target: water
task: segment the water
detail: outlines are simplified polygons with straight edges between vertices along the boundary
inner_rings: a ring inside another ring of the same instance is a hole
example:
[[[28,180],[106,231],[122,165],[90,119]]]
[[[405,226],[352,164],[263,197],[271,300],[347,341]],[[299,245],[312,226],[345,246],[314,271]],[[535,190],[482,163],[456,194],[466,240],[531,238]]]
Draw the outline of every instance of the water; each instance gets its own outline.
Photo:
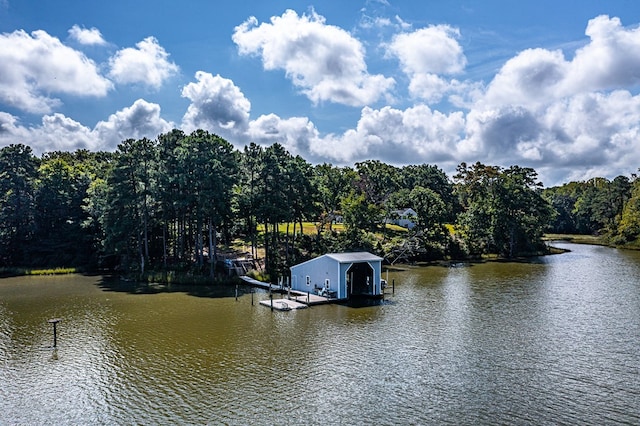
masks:
[[[396,293],[381,305],[358,308],[331,305],[290,312],[272,312],[257,301],[269,297],[263,292],[254,294],[254,307],[247,292],[235,300],[233,289],[136,287],[95,277],[20,277],[0,280],[0,425],[79,424],[465,424],[640,424],[640,253],[590,246],[557,244],[572,249],[571,253],[540,258],[528,263],[494,263],[454,267],[407,267],[388,276],[396,282]],[[58,325],[58,348],[52,350],[52,328],[47,318],[64,318]]]

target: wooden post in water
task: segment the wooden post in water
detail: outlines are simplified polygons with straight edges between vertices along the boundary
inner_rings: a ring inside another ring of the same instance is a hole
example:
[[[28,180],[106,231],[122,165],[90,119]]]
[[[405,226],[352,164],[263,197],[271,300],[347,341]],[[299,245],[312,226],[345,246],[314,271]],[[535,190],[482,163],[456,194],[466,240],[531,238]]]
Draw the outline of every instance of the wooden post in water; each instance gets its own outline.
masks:
[[[235,289],[235,300],[238,301],[238,284],[236,284]]]
[[[49,319],[48,322],[53,325],[53,348],[56,348],[57,346],[57,323],[61,321],[61,318],[52,318],[54,319]]]
[[[273,310],[273,296],[271,292],[269,293],[270,301],[270,306],[272,312]]]
[[[394,296],[395,292],[395,279],[393,279],[392,282],[392,293]]]
[[[307,295],[307,304],[311,303],[310,302],[310,293],[308,290]]]
[[[252,286],[251,291],[251,304],[253,307],[254,303],[254,290]]]

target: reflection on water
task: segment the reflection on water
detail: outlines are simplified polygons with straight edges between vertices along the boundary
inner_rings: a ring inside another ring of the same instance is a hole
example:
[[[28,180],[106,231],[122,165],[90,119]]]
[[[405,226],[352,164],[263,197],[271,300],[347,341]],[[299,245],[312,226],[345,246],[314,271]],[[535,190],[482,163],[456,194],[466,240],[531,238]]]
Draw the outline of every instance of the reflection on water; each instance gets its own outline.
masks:
[[[574,251],[528,263],[469,264],[459,268],[411,267],[388,274],[396,283],[396,294],[370,306],[327,305],[291,312],[273,312],[257,303],[269,296],[261,291],[252,296],[243,287],[236,302],[235,289],[141,286],[82,276],[13,278],[0,280],[0,424],[278,424],[558,424],[640,424],[640,254],[590,246],[565,245]],[[52,331],[47,318],[63,317],[58,327],[58,349],[51,351]]]

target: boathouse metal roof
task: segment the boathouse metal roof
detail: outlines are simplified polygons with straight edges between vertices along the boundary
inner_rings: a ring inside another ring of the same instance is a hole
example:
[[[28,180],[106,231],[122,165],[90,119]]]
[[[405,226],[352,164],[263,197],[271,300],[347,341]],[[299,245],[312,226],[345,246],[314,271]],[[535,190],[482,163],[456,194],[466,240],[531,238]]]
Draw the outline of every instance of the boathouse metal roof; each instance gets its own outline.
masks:
[[[371,262],[383,261],[383,258],[379,257],[368,252],[347,252],[345,253],[329,253],[306,261],[296,265],[292,266],[291,269],[296,268],[299,266],[314,262],[321,258],[329,258],[341,264],[346,263]]]
[[[363,262],[374,261],[380,261],[384,260],[380,257],[372,254],[368,252],[355,252],[351,253],[330,253],[325,255],[341,263]]]

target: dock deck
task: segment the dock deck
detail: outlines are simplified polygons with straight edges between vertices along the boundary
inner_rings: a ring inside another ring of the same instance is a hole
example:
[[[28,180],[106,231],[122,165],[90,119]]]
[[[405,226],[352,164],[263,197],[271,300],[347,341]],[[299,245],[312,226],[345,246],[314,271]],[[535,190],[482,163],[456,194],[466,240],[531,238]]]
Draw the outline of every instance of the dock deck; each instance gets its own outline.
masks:
[[[301,304],[308,306],[335,303],[340,301],[340,299],[325,297],[314,294],[291,290],[282,286],[260,281],[247,276],[240,276],[241,279],[250,285],[276,292],[280,292],[289,296],[286,298],[274,299],[274,309],[276,309],[276,300],[281,306],[283,308],[278,310],[289,310],[282,303],[293,305],[294,303]],[[260,304],[267,306],[271,306],[270,300],[260,301]],[[298,308],[292,308],[293,309],[300,309]]]
[[[271,307],[278,310],[282,311],[286,311],[298,309],[303,309],[308,307],[308,305],[303,303],[298,302],[294,300],[284,299],[280,298],[282,299],[262,300],[259,303],[264,306]]]

